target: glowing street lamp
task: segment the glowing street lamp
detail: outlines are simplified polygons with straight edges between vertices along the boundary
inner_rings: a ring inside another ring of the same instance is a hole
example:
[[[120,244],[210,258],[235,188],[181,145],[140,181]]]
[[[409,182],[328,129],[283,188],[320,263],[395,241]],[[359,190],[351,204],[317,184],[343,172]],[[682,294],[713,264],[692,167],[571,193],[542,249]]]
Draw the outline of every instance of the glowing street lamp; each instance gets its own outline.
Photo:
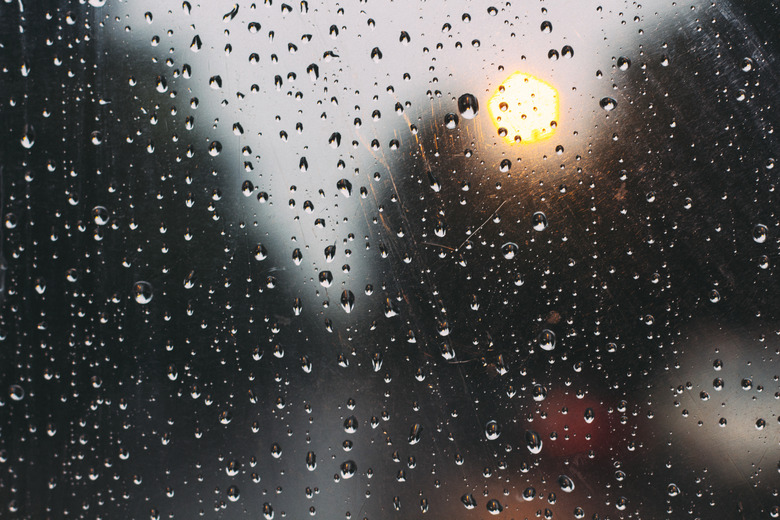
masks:
[[[488,110],[500,136],[504,137],[509,143],[533,143],[550,137],[555,131],[559,114],[559,102],[557,90],[550,84],[526,73],[515,72],[500,85],[488,102]]]

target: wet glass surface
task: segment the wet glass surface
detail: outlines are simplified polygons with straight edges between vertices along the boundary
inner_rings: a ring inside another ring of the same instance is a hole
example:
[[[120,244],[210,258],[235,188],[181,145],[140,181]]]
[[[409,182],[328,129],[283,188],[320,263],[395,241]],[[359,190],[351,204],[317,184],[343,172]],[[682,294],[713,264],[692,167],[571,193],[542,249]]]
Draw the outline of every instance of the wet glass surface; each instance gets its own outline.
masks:
[[[6,1],[0,4],[0,51],[2,307],[0,325],[0,503],[3,518],[490,518],[780,518],[780,318],[777,107],[780,102],[780,8],[776,2],[325,2]]]

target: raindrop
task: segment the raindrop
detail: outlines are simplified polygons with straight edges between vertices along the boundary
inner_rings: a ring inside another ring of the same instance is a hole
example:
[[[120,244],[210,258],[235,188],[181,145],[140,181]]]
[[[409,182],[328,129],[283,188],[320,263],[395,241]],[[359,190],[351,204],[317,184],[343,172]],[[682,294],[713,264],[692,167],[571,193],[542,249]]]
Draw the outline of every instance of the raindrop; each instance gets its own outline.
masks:
[[[558,479],[558,483],[560,487],[563,491],[567,493],[571,493],[574,489],[575,485],[571,478],[566,475],[560,475]]]
[[[332,286],[333,277],[330,271],[321,271],[318,276],[319,281],[322,286],[326,288]]]
[[[747,57],[743,59],[741,66],[741,70],[745,72],[749,72],[753,69],[754,63],[752,59],[748,57]]]
[[[534,230],[538,231],[542,231],[546,229],[548,225],[548,221],[546,215],[542,212],[535,212],[532,217],[532,226]]]
[[[498,515],[503,511],[503,507],[499,501],[495,499],[490,499],[486,505],[487,511],[492,515]]]
[[[543,445],[542,438],[538,433],[534,431],[528,430],[525,435],[526,446],[529,451],[533,454],[537,454],[541,452]]]
[[[457,102],[459,115],[465,119],[473,119],[478,113],[478,101],[474,95],[467,93],[459,97]]]
[[[564,58],[573,58],[574,54],[574,51],[572,47],[568,45],[567,45],[562,48],[561,53]]]
[[[24,126],[23,134],[20,141],[23,147],[30,150],[35,143],[36,134],[33,126],[28,124]]]
[[[552,25],[550,21],[543,21],[540,27],[540,30],[544,33],[551,33],[552,29]]]
[[[554,332],[548,329],[544,329],[539,335],[537,339],[539,345],[543,350],[550,351],[554,349],[556,345],[556,336]]]
[[[378,47],[374,47],[371,52],[370,56],[373,61],[378,62],[382,59],[382,53],[381,51]]]
[[[408,441],[410,445],[416,445],[420,440],[421,433],[423,428],[419,423],[415,423],[412,427],[409,434]]]
[[[134,284],[133,291],[133,295],[136,302],[144,305],[150,303],[153,297],[153,289],[151,285],[147,282],[143,281],[139,281]]]
[[[24,398],[25,394],[24,389],[20,385],[16,384],[12,384],[9,388],[9,394],[10,398],[14,401],[20,401]]]
[[[199,35],[196,35],[193,39],[191,43],[190,48],[193,52],[198,52],[200,51],[202,47],[202,43],[201,39]]]
[[[499,437],[501,432],[501,428],[499,424],[495,420],[491,420],[486,424],[485,429],[485,434],[488,440],[495,440]]]
[[[753,229],[753,240],[757,243],[764,243],[768,236],[768,229],[765,225],[761,224],[757,224]]]
[[[543,401],[546,399],[548,392],[547,388],[544,386],[536,383],[533,387],[531,392],[533,400],[539,402]]]
[[[450,130],[455,129],[458,125],[459,119],[457,115],[453,113],[447,113],[444,118],[445,127]]]
[[[218,141],[212,141],[209,146],[208,148],[208,152],[211,156],[215,157],[219,155],[222,149],[222,144]]]
[[[93,221],[99,226],[103,226],[107,224],[109,220],[109,215],[108,211],[105,207],[101,206],[95,206],[92,210]]]
[[[354,461],[349,460],[342,463],[340,467],[340,473],[342,478],[347,479],[353,477],[356,471],[357,467]]]
[[[340,301],[342,309],[347,313],[351,313],[354,308],[355,300],[354,294],[348,290],[344,290],[341,296]]]
[[[584,418],[585,422],[589,424],[593,422],[595,418],[595,414],[592,408],[588,407],[584,412]]]
[[[465,494],[461,497],[461,501],[464,505],[466,509],[474,509],[477,505],[477,503],[472,494]]]
[[[611,111],[615,109],[617,105],[617,101],[612,98],[608,97],[605,97],[600,100],[600,107],[606,111]]]
[[[313,472],[316,468],[316,456],[314,452],[313,451],[309,451],[306,456],[306,465],[308,470]]]
[[[519,250],[518,245],[512,242],[508,242],[501,246],[501,252],[503,257],[508,260],[513,259],[517,254]]]
[[[630,60],[627,58],[622,56],[618,58],[617,63],[618,68],[622,71],[624,71],[628,70],[631,64]]]
[[[267,251],[264,245],[263,244],[259,244],[255,247],[254,252],[254,257],[257,261],[261,261],[266,259],[268,255]]]
[[[346,433],[352,434],[356,432],[358,428],[359,424],[358,419],[354,416],[349,416],[344,422],[344,429]]]
[[[337,189],[346,197],[350,197],[352,192],[352,186],[351,182],[346,179],[340,179],[336,185]]]

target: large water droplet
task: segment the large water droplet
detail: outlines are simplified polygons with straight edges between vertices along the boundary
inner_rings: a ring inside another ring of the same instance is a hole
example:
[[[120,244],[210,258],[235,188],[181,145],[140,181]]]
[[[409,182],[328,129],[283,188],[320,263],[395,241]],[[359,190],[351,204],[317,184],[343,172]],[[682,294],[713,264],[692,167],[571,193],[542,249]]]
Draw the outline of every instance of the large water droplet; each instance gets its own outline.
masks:
[[[340,302],[342,308],[346,313],[350,313],[354,309],[355,301],[355,297],[351,290],[344,290],[341,295]]]
[[[415,423],[411,428],[410,433],[408,439],[409,444],[412,445],[417,444],[420,440],[421,433],[423,428],[419,423]]]
[[[485,434],[488,440],[495,440],[499,438],[501,432],[501,428],[499,424],[495,420],[491,420],[486,424],[485,429]]]
[[[543,442],[541,437],[538,433],[534,431],[528,430],[525,435],[526,446],[529,451],[533,454],[537,454],[541,452],[543,446]]]
[[[764,243],[768,236],[768,228],[762,224],[758,224],[754,226],[752,235],[753,239],[756,243]]]
[[[486,507],[487,511],[492,515],[498,515],[503,511],[503,507],[500,502],[496,499],[492,499],[487,502]]]
[[[538,344],[543,350],[550,351],[554,349],[556,345],[556,337],[555,333],[548,329],[544,329],[538,336]]]
[[[357,469],[356,462],[349,460],[342,463],[340,467],[340,473],[343,479],[347,479],[351,478],[355,473]]]
[[[508,242],[501,246],[501,252],[503,257],[508,260],[513,259],[517,254],[519,249],[516,243]]]
[[[313,451],[309,451],[306,456],[306,465],[308,470],[313,472],[316,468],[316,456],[314,452]]]
[[[465,494],[461,497],[461,501],[467,509],[474,509],[477,505],[477,503],[472,494]]]
[[[478,101],[474,95],[467,93],[460,96],[457,103],[460,116],[466,119],[473,119],[477,115],[479,107],[478,106]]]
[[[548,225],[548,221],[546,215],[542,212],[535,212],[532,217],[532,225],[534,230],[538,231],[542,231],[546,229]]]
[[[560,475],[558,478],[558,483],[560,487],[563,491],[567,493],[571,493],[574,489],[575,485],[571,478],[566,475]]]
[[[356,432],[358,428],[359,424],[358,420],[355,416],[351,416],[344,420],[344,428],[345,432],[352,434]]]
[[[617,105],[617,101],[614,99],[609,97],[605,97],[600,100],[600,107],[606,111],[611,111],[615,109]]]
[[[24,126],[23,134],[20,140],[21,143],[24,148],[29,149],[35,144],[35,140],[36,136],[35,131],[33,126],[28,124]]]
[[[136,302],[144,305],[150,303],[153,297],[153,289],[151,284],[147,282],[143,281],[139,281],[134,284],[133,289],[133,295]]]

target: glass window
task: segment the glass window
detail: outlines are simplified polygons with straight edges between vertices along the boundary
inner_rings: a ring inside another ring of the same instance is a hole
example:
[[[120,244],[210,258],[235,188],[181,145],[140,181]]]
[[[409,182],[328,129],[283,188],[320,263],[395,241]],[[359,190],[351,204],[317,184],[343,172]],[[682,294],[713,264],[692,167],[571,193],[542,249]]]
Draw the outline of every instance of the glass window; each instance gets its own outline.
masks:
[[[0,505],[3,518],[226,518],[383,520],[389,518],[636,518],[759,519],[780,517],[780,316],[778,178],[780,103],[780,8],[776,1],[525,2],[314,0],[292,1],[8,0],[0,4],[0,196],[4,218],[0,231]]]

